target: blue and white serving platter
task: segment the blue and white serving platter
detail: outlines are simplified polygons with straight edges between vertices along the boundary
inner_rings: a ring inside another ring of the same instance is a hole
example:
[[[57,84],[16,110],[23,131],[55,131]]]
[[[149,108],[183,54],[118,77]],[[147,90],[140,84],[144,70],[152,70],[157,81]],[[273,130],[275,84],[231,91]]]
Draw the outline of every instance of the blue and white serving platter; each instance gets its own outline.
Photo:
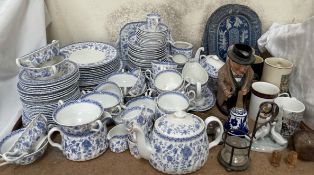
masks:
[[[261,35],[261,22],[257,14],[253,10],[246,6],[237,4],[229,4],[221,7],[216,10],[209,18],[207,22],[206,27],[204,32],[202,45],[205,49],[204,54],[209,55],[217,55],[221,60],[225,61],[227,57],[227,53],[228,47],[234,44],[239,43],[247,44],[248,45],[255,49],[256,55],[258,52],[257,41]]]

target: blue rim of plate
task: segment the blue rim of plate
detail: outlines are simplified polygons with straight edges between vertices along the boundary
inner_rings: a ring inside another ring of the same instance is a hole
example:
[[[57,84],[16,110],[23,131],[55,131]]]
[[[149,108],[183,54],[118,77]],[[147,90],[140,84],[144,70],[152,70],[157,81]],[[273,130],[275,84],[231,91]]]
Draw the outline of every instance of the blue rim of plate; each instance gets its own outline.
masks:
[[[64,56],[65,56],[66,59],[69,59],[70,55],[74,52],[83,49],[92,49],[103,52],[106,54],[105,58],[102,60],[97,62],[85,64],[81,64],[77,63],[80,68],[84,68],[101,66],[107,64],[108,64],[117,58],[118,58],[118,54],[117,49],[113,46],[107,43],[90,41],[88,42],[79,42],[70,44],[60,49],[60,54]]]
[[[67,64],[70,66],[65,66],[68,68],[66,73],[59,77],[54,78],[52,79],[42,80],[38,80],[32,79],[29,77],[27,75],[25,71],[26,70],[22,70],[19,74],[18,77],[20,82],[21,82],[26,85],[46,85],[44,86],[51,85],[56,85],[61,83],[65,83],[63,82],[66,81],[71,77],[75,75],[79,70],[79,69],[77,64],[73,62],[68,60],[66,63]],[[25,79],[25,76],[29,78],[30,79]]]
[[[257,14],[252,9],[247,6],[236,4],[228,4],[223,6],[222,6],[215,10],[208,19],[203,36],[202,45],[205,48],[204,53],[205,55],[213,54],[217,55],[221,60],[225,62],[226,58],[226,53],[229,46],[233,44],[240,43],[248,44],[255,49],[256,55],[260,51],[258,50],[257,41],[261,35],[261,22]],[[219,35],[220,33],[226,36],[237,29],[237,32],[239,32],[239,27],[243,24],[243,28],[247,28],[248,34],[247,33],[248,38],[244,37],[240,38],[240,33],[238,35],[238,41],[234,41],[232,40],[231,44],[229,43],[230,39],[224,42],[219,40],[220,36]],[[235,24],[235,19],[231,19],[231,17],[238,17],[246,20],[246,26],[242,23]],[[232,20],[227,26],[227,19]],[[225,47],[221,44],[219,42],[223,43],[227,43]],[[226,26],[222,28],[222,24],[223,26],[226,21]],[[220,52],[219,49],[223,49]]]
[[[209,87],[206,86],[206,89],[204,89],[205,95],[202,95],[205,97],[205,101],[204,105],[196,107],[194,106],[191,110],[191,111],[198,112],[203,112],[208,110],[215,106],[216,102],[216,98],[214,94],[212,92]]]

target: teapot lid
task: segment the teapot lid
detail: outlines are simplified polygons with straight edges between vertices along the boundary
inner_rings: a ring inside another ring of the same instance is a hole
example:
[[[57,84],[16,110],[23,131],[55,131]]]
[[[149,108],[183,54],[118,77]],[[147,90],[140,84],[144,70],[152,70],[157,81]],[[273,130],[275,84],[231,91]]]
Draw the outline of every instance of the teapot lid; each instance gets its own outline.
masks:
[[[176,112],[171,114],[165,115],[157,119],[155,123],[155,128],[154,128],[157,133],[165,137],[172,139],[190,139],[191,137],[198,136],[204,132],[205,126],[205,125],[202,119],[201,119],[195,115],[187,113],[183,111],[178,111]]]

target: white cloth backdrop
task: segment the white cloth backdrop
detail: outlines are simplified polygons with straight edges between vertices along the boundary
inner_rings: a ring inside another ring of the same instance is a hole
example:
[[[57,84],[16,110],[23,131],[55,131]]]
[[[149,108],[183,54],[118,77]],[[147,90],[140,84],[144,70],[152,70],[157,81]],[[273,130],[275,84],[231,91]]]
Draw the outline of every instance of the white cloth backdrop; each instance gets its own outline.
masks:
[[[313,74],[314,68],[314,16],[305,21],[304,23],[281,25],[276,23],[272,25],[268,31],[264,34],[261,37],[258,41],[258,44],[261,51],[265,51],[265,48],[272,55],[276,57],[280,57],[285,58],[293,62],[295,67],[290,77],[290,89],[291,95],[297,98],[305,104],[306,110],[304,116],[304,120],[306,124],[314,130],[314,78]]]
[[[11,131],[11,130],[21,114],[21,106],[18,97],[16,88],[18,69],[15,63],[15,59],[45,45],[46,43],[46,25],[50,21],[46,19],[47,15],[44,14],[47,13],[44,0],[0,0],[0,138],[1,138]]]

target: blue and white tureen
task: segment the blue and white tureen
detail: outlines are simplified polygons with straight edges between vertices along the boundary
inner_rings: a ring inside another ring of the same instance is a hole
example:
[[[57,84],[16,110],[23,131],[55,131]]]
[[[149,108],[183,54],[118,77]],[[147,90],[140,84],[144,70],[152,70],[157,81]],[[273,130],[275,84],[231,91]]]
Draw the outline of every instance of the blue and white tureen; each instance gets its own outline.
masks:
[[[141,127],[134,124],[132,130],[136,135],[135,141],[137,144],[140,155],[143,158],[148,159],[151,165],[158,170],[164,173],[173,174],[184,174],[193,172],[198,170],[206,163],[209,149],[217,145],[221,140],[223,132],[223,126],[218,118],[211,116],[206,118],[205,122],[200,118],[195,115],[181,111],[170,114],[164,115],[156,120],[149,141]],[[214,121],[218,122],[220,127],[219,133],[216,134],[216,139],[209,143],[206,131],[207,125]]]

